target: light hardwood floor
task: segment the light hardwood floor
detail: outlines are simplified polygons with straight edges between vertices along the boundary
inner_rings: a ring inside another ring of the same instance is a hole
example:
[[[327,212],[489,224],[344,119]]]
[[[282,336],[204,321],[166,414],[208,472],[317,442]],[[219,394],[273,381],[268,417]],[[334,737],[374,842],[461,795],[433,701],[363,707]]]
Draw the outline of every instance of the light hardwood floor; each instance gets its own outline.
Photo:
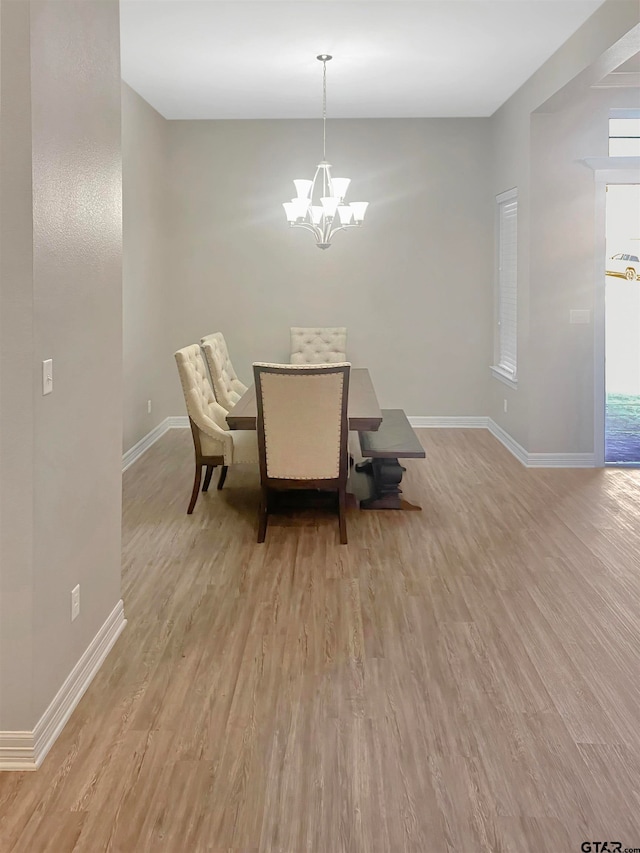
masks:
[[[335,516],[273,517],[264,546],[255,544],[258,498],[256,470],[231,468],[224,491],[200,496],[193,517],[185,515],[192,481],[192,442],[187,430],[172,430],[124,476],[123,594],[128,626],[39,771],[28,774],[0,774],[1,850],[22,853],[252,851],[291,853],[447,853],[577,853],[583,841],[609,840],[640,849],[640,471],[525,469],[484,430],[422,430],[427,459],[408,461],[404,497],[423,506],[423,512],[349,512],[349,546],[340,546]]]

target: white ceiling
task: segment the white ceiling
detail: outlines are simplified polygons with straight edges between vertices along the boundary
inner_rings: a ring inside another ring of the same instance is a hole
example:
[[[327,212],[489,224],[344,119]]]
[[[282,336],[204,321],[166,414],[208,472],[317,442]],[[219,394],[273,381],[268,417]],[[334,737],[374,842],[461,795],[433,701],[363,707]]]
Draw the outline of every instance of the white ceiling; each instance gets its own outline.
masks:
[[[327,66],[328,116],[341,118],[489,116],[582,25],[604,0],[121,0],[122,78],[167,119],[317,118],[321,113],[322,65],[315,58],[318,53],[333,53],[334,59]]]

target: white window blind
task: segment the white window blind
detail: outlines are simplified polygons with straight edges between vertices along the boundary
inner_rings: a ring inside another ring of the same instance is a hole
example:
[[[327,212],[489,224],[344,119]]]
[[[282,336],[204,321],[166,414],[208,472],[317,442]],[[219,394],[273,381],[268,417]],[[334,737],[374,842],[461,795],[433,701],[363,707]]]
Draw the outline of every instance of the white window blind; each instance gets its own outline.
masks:
[[[640,114],[633,117],[628,117],[610,118],[609,123],[609,156],[640,156]]]
[[[497,349],[496,356],[497,368],[511,379],[515,379],[517,366],[517,190],[511,190],[497,196],[498,210],[498,244]]]

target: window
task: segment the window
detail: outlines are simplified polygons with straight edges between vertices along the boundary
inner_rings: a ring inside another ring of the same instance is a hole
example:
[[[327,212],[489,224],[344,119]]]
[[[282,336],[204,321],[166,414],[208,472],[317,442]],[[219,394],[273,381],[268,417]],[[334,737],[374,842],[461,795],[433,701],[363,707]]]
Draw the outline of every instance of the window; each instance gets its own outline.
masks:
[[[512,189],[497,196],[497,279],[496,324],[493,375],[511,385],[515,385],[517,368],[517,189]]]
[[[623,111],[629,114],[609,119],[609,156],[640,156],[640,115],[633,115],[636,111]]]

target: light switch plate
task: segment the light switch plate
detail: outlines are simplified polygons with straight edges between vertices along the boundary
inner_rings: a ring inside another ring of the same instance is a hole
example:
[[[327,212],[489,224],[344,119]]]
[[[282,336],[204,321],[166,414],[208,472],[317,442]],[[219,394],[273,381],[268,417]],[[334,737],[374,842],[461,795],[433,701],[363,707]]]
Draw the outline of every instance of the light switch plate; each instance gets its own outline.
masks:
[[[43,396],[51,393],[53,389],[53,364],[52,359],[47,359],[42,362],[42,370]]]
[[[80,610],[80,586],[79,584],[75,586],[71,593],[71,621],[75,620],[79,614]]]

